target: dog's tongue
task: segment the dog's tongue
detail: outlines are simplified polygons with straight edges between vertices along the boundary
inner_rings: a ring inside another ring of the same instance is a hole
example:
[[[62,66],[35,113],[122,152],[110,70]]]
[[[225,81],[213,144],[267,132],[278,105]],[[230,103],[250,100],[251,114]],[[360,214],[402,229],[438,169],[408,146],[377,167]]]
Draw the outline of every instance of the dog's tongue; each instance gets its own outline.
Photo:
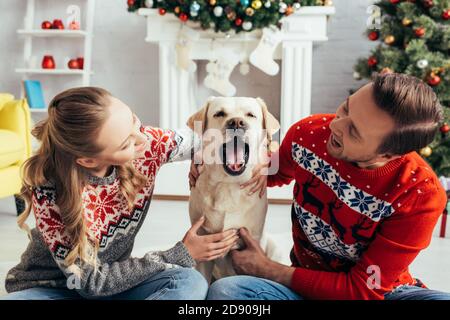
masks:
[[[230,144],[226,151],[227,163],[229,168],[235,171],[241,170],[240,169],[245,162],[244,155],[244,151],[243,144],[241,143],[233,143],[235,144]]]

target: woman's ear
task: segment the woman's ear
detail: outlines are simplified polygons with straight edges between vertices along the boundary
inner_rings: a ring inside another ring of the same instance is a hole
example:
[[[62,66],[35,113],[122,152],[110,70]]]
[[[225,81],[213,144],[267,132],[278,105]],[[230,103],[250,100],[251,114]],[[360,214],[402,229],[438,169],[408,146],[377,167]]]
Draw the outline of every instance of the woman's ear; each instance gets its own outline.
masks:
[[[195,131],[195,122],[201,122],[201,132],[203,133],[205,130],[207,126],[207,114],[210,102],[216,97],[209,97],[205,105],[198,111],[192,115],[191,115],[186,124],[191,130]]]
[[[90,158],[78,158],[77,160],[76,158],[76,163],[85,168],[90,169],[96,168],[98,166],[98,162],[94,159]]]
[[[280,128],[280,124],[278,120],[269,112],[266,104],[263,99],[262,99],[258,97],[256,99],[260,105],[262,110],[263,117],[263,121],[264,129],[266,129],[269,136],[272,137]]]

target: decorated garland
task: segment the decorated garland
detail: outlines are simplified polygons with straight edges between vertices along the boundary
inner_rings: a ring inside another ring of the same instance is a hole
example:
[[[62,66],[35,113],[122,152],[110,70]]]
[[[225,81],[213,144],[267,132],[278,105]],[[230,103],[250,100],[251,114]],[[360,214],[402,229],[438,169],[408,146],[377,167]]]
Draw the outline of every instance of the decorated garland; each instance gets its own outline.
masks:
[[[213,29],[217,32],[226,32],[233,30],[237,33],[244,31],[248,32],[257,29],[261,29],[272,25],[279,26],[280,19],[293,13],[302,6],[329,6],[333,4],[331,0],[231,0],[127,0],[128,11],[133,12],[141,8],[155,8],[159,10],[159,14],[163,15],[170,13],[178,17],[182,22],[191,21],[198,22],[203,29]]]

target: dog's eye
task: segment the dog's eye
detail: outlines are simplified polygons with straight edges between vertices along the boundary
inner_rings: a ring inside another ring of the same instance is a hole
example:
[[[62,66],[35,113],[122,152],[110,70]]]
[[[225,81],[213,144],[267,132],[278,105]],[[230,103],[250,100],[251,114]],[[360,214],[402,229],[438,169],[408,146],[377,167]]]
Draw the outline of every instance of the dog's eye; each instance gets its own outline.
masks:
[[[251,113],[247,113],[248,118],[249,117],[256,118],[256,116],[255,115]]]
[[[224,117],[225,116],[225,112],[224,111],[220,111],[216,113],[215,113],[213,117]]]

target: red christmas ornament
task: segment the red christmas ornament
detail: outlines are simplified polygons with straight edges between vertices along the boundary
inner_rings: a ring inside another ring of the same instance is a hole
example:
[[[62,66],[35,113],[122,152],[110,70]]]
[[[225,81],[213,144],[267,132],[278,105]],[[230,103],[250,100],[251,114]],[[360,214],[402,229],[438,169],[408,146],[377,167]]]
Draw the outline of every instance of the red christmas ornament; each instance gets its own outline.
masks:
[[[446,134],[450,131],[450,126],[446,123],[444,123],[443,126],[440,127],[440,129],[441,133]]]
[[[49,55],[45,55],[43,58],[42,63],[42,68],[45,69],[55,69],[55,60],[54,62],[53,56]]]
[[[134,5],[135,1],[136,0],[127,0],[127,5],[130,7]]]
[[[78,57],[77,60],[79,68],[80,69],[84,69],[84,57]]]
[[[41,25],[42,29],[52,29],[52,23],[49,21],[43,21]]]
[[[430,8],[434,6],[433,0],[424,0],[423,3],[424,7],[426,8]]]
[[[62,21],[63,20],[58,19],[54,19],[52,26],[53,29],[64,29],[64,25]]]
[[[369,33],[368,38],[372,41],[376,41],[379,37],[379,33],[377,31],[373,31]]]
[[[72,59],[68,61],[68,68],[71,69],[79,69],[79,67],[78,60],[76,59]]]
[[[445,20],[449,20],[450,18],[450,9],[445,10],[442,14],[442,18]]]
[[[401,1],[399,0],[390,0],[390,3],[393,4],[397,4]]]
[[[428,79],[427,83],[431,86],[435,86],[439,85],[440,81],[441,83],[441,78],[437,75],[433,74],[432,73]]]
[[[186,22],[188,19],[188,15],[185,13],[180,13],[179,18],[182,22]]]
[[[368,62],[369,67],[373,67],[377,65],[378,62],[376,58],[372,56],[373,57],[369,57]]]
[[[426,31],[425,28],[421,27],[417,28],[414,31],[415,35],[418,37],[422,37],[424,36]]]
[[[241,26],[243,22],[244,21],[240,18],[237,18],[235,21],[235,25],[237,26]]]
[[[166,14],[166,10],[163,8],[159,8],[159,14],[161,15],[165,15]]]
[[[288,6],[286,9],[285,14],[287,16],[292,15],[290,14],[294,13],[294,8],[292,6]]]

